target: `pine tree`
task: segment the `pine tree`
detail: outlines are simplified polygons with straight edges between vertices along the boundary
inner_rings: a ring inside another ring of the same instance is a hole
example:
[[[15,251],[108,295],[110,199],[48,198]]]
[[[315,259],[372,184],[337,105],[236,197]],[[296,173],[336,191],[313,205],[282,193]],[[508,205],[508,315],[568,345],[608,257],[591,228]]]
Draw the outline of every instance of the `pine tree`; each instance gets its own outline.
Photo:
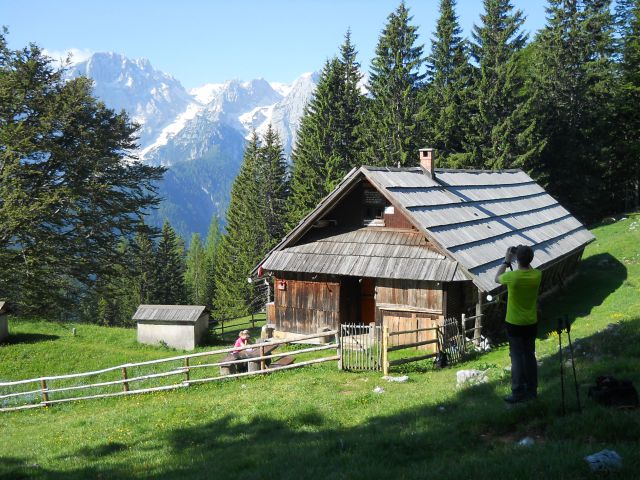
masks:
[[[472,70],[469,62],[466,42],[461,35],[461,31],[455,11],[456,0],[440,0],[440,13],[431,47],[431,52],[427,59],[428,86],[424,89],[421,98],[425,129],[425,137],[427,145],[437,149],[439,165],[455,167],[465,163],[465,142],[470,121],[469,90],[472,80]]]
[[[186,257],[186,267],[184,276],[184,280],[187,293],[187,299],[190,304],[195,305],[206,305],[207,300],[206,295],[206,269],[205,250],[198,233],[192,234],[190,245]]]
[[[419,122],[420,114],[420,104],[418,96],[425,74],[421,71],[424,62],[422,45],[416,45],[418,38],[417,27],[409,23],[412,19],[403,1],[396,10],[388,16],[388,21],[379,38],[371,68],[368,88],[372,98],[367,103],[362,126],[359,135],[361,151],[361,163],[370,165],[405,166],[418,164],[418,149],[422,146],[423,138],[422,127]]]
[[[478,70],[472,91],[473,99],[472,133],[466,139],[467,161],[468,166],[497,169],[519,167],[528,167],[539,151],[540,146],[535,137],[535,123],[530,114],[531,105],[529,99],[521,96],[524,84],[524,76],[519,67],[518,56],[525,44],[526,37],[521,30],[524,19],[521,11],[514,9],[509,0],[484,0],[485,13],[481,17],[482,24],[474,26],[473,37],[474,41],[471,45],[471,52],[478,65]]]
[[[134,235],[146,211],[158,204],[156,189],[165,169],[142,164],[134,158],[136,126],[131,123],[125,113],[114,113],[92,96],[91,81],[83,77],[67,80],[36,45],[16,51],[8,49],[4,34],[0,34],[0,226],[0,262],[2,273],[0,297],[9,297],[26,312],[45,312],[49,315],[57,308],[73,307],[79,297],[74,292],[95,289],[97,279],[109,275],[120,262],[116,246],[119,238]]]
[[[133,291],[136,304],[148,304],[152,303],[152,296],[157,289],[155,275],[155,246],[149,232],[141,231],[134,237],[132,245],[132,263],[134,271],[134,278]]]
[[[548,190],[573,212],[586,221],[594,220],[605,211],[610,201],[605,193],[610,172],[612,139],[610,134],[614,82],[612,56],[613,52],[612,23],[608,1],[549,0],[548,23],[536,40],[531,86],[536,106],[536,116],[544,143],[538,170],[543,174]]]
[[[187,299],[184,281],[184,273],[185,269],[184,260],[184,248],[183,243],[170,225],[168,221],[165,221],[157,247],[154,265],[154,279],[155,287],[151,296],[153,304],[185,304]]]
[[[615,192],[620,192],[621,197],[616,204],[617,208],[627,210],[640,208],[640,149],[640,89],[640,0],[619,0],[617,4],[620,41],[620,62],[618,63],[620,84],[616,94],[616,106],[613,124],[619,126],[616,130],[616,170],[614,177],[616,184]]]
[[[252,286],[247,280],[250,271],[260,259],[261,243],[267,236],[264,227],[265,223],[260,217],[261,208],[260,203],[261,198],[258,181],[260,147],[258,135],[254,132],[246,146],[242,165],[232,187],[230,200],[226,215],[226,231],[221,240],[214,274],[215,294],[212,307],[214,318],[223,319],[246,315],[253,296]]]
[[[340,50],[340,58],[329,59],[325,64],[313,97],[307,106],[301,122],[292,156],[291,201],[290,199],[287,226],[292,228],[329,193],[334,189],[348,171],[358,165],[359,157],[357,139],[357,130],[360,124],[363,99],[358,86],[362,77],[356,58],[356,53],[348,30]]]
[[[218,219],[215,215],[212,219],[208,232],[205,245],[204,257],[205,285],[205,291],[204,295],[205,301],[204,305],[205,305],[211,309],[213,300],[215,296],[215,271],[219,256],[219,249],[221,238],[221,233]]]
[[[260,219],[264,221],[264,230],[266,237],[260,241],[260,252],[265,253],[278,243],[284,235],[287,210],[287,203],[290,193],[290,189],[286,162],[282,144],[277,134],[270,123],[263,139],[263,143],[258,152],[258,165],[259,171],[257,177],[262,198],[260,203],[261,211]]]

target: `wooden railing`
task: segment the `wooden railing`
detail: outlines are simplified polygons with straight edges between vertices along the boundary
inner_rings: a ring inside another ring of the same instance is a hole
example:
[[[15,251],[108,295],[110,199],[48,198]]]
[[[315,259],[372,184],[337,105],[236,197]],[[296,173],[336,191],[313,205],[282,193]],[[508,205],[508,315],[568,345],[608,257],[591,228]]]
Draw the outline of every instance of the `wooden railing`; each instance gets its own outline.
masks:
[[[225,379],[264,374],[330,361],[340,361],[337,331],[328,331],[315,334],[298,337],[293,340],[281,340],[235,348],[227,348],[135,363],[129,363],[95,371],[64,375],[50,376],[7,382],[0,382],[0,412],[37,408],[67,402],[120,396],[168,390],[187,387],[191,385]],[[206,363],[194,363],[194,360],[272,345],[281,345],[315,339],[321,337],[335,337],[337,341],[318,346],[233,360],[215,359]],[[272,369],[267,367],[266,361],[293,354],[297,355],[307,353],[333,350],[337,350],[335,355],[312,359]],[[206,369],[256,361],[260,361],[260,370],[226,375],[207,375]],[[150,386],[143,388],[132,388],[133,385],[173,376],[183,376],[182,380],[168,385]],[[119,377],[93,383],[60,386],[52,388],[52,384],[101,376]],[[92,389],[98,391],[90,395],[59,397],[60,393],[82,391]],[[155,367],[172,363],[178,363],[165,371],[153,371]],[[130,375],[133,369],[153,369],[151,373]],[[15,390],[33,384],[37,386],[28,390],[3,393],[7,390]],[[104,392],[105,388],[120,386],[122,390]],[[205,372],[204,377],[194,378],[193,374],[201,371]],[[38,403],[35,397],[41,397]]]

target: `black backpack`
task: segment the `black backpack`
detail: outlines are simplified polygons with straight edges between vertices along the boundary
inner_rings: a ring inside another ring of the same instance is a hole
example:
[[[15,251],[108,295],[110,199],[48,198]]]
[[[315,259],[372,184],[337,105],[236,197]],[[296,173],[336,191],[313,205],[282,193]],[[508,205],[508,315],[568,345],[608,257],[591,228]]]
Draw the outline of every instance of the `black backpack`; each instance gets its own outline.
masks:
[[[589,388],[588,394],[593,400],[602,405],[623,408],[633,408],[638,407],[639,403],[638,393],[630,380],[619,380],[611,376],[599,376],[596,380],[596,385]]]

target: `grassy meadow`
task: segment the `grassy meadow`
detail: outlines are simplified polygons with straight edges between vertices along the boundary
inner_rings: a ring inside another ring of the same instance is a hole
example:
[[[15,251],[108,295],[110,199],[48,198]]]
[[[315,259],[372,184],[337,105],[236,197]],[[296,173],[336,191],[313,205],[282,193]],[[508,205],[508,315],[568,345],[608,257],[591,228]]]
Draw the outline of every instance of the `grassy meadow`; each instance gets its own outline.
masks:
[[[606,448],[616,450],[623,458],[623,470],[606,478],[640,479],[640,411],[602,408],[586,397],[587,388],[599,374],[610,374],[640,384],[640,214],[593,229],[597,239],[587,249],[577,277],[562,290],[544,300],[539,338],[537,345],[540,368],[540,399],[525,404],[508,407],[500,398],[509,393],[508,350],[505,344],[456,366],[436,371],[429,360],[392,369],[392,375],[409,374],[408,383],[387,383],[379,373],[351,373],[338,371],[334,362],[258,377],[222,381],[173,391],[63,404],[48,408],[0,414],[0,477],[71,479],[97,478],[334,479],[510,478],[584,479],[593,477],[582,457]],[[0,347],[0,379],[7,380],[91,370],[119,364],[181,354],[172,349],[137,345],[134,330],[78,325],[72,337],[71,326],[41,321],[11,319],[11,340]],[[566,373],[569,414],[560,415],[560,385],[557,335],[553,332],[556,317],[567,314],[573,322],[572,336],[576,344],[576,366],[584,408],[581,414],[576,411],[572,379]],[[489,383],[457,389],[455,371],[468,368],[486,370]],[[517,442],[528,435],[536,442],[530,447],[517,446]],[[232,333],[223,339],[212,339],[211,344],[230,344]],[[381,394],[372,392],[377,385],[385,389]]]

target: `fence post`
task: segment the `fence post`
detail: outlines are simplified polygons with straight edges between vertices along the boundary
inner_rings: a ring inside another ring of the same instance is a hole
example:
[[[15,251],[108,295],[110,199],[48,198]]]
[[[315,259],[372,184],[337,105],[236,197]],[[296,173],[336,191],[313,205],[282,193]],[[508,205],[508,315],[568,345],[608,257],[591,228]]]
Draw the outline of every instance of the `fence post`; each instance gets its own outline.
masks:
[[[266,370],[266,360],[263,358],[262,357],[260,364],[260,369],[262,370]],[[260,356],[263,357],[264,357],[265,353],[264,352],[264,348],[262,345],[260,348]]]
[[[464,354],[466,351],[466,314],[462,313],[461,318],[461,324],[462,344],[462,353]]]
[[[343,365],[342,364],[342,353],[341,332],[341,327],[340,325],[337,332],[335,335],[335,339],[337,346],[338,364],[338,370],[342,370]]]
[[[479,344],[480,336],[481,325],[482,309],[482,292],[479,288],[477,291],[478,299],[476,305],[476,315],[474,329],[474,342],[477,346]]]
[[[188,383],[190,379],[189,359],[189,357],[186,357],[184,360],[185,374],[185,381]]]
[[[255,322],[254,315],[252,312],[251,317],[252,329],[255,328]]]
[[[389,330],[388,324],[383,327],[382,350],[383,359],[382,357],[383,374],[384,376],[388,376],[389,372],[388,352]]]
[[[122,376],[124,381],[125,379],[125,382],[123,384],[123,390],[126,392],[130,391],[129,390],[129,385],[126,381],[128,379],[126,367],[122,367]]]
[[[48,406],[49,397],[48,397],[46,380],[42,379],[40,381],[42,393],[43,403],[45,407]]]

